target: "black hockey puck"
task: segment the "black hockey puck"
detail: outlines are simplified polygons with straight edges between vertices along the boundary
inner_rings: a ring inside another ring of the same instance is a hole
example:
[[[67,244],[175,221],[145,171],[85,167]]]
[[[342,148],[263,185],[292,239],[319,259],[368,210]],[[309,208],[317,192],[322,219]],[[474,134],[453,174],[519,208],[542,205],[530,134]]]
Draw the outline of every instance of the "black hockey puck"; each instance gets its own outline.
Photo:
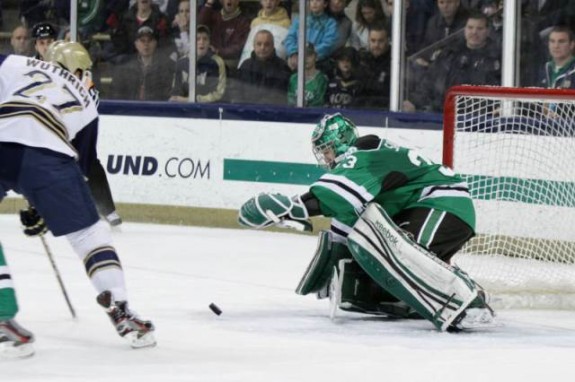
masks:
[[[221,316],[222,312],[220,308],[216,305],[213,303],[212,302],[209,306],[210,310],[215,314],[219,316],[220,314]]]

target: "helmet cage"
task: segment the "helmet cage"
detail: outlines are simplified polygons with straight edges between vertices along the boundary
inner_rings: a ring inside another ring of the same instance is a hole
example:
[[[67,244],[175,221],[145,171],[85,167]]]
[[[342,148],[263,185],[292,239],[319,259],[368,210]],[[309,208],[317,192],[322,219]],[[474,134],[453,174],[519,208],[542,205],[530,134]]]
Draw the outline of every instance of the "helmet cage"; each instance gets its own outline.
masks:
[[[312,140],[312,150],[320,166],[328,169],[335,167],[340,160],[344,157],[344,155],[357,139],[358,135],[357,128],[352,121],[338,113],[337,114],[324,116],[313,131]],[[334,158],[326,158],[326,154]]]

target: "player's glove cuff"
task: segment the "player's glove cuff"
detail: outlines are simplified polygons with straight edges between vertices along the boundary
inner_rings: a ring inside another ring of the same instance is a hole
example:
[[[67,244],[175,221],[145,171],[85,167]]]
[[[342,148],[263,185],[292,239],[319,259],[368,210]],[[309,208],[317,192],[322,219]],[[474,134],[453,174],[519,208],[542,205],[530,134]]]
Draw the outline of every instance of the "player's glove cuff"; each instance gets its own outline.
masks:
[[[24,234],[30,237],[42,235],[48,232],[47,226],[43,218],[39,215],[37,211],[34,207],[30,206],[29,208],[24,210],[20,210],[20,220],[23,226],[23,230]]]

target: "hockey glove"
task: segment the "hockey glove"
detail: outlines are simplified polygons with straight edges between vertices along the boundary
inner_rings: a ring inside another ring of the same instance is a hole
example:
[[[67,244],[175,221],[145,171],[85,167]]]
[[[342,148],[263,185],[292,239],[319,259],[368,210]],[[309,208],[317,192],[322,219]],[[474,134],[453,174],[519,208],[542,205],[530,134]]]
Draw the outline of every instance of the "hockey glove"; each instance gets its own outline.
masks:
[[[30,206],[28,209],[20,210],[20,220],[23,226],[23,230],[24,234],[30,237],[40,236],[48,232],[48,229],[44,220],[38,213],[34,207]]]
[[[313,228],[306,208],[299,196],[291,198],[279,193],[260,193],[244,203],[240,209],[238,221],[242,225],[252,228],[264,228],[273,225],[283,228],[289,228],[301,231],[306,231],[310,232]]]

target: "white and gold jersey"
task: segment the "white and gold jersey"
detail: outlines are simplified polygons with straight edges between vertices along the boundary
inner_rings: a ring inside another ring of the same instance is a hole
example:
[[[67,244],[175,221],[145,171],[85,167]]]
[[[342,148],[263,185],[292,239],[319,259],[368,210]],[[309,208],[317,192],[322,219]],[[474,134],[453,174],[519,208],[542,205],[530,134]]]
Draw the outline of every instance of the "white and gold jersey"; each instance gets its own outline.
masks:
[[[96,100],[90,93],[87,87],[76,77],[66,70],[53,64],[28,57],[13,55],[6,56],[0,55],[0,141],[19,143],[28,146],[45,148],[72,156],[77,157],[76,151],[70,143],[77,133],[98,117]]]

